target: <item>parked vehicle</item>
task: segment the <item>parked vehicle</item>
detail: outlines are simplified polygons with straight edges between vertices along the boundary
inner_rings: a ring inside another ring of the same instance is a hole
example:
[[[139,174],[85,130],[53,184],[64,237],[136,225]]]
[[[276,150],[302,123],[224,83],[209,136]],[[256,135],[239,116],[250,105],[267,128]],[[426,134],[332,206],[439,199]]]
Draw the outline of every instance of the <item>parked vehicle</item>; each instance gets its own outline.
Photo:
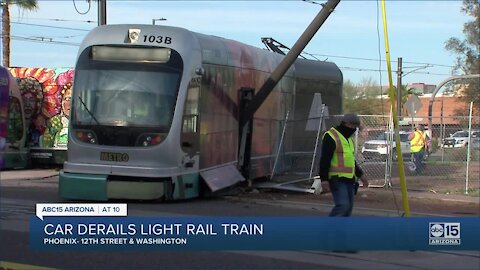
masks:
[[[450,135],[450,137],[444,139],[443,142],[443,147],[466,147],[468,144],[468,139],[469,141],[468,135],[468,131],[466,130],[461,130],[463,131],[458,131]],[[471,131],[471,139],[479,138],[480,136],[480,130],[475,130]]]
[[[476,136],[478,137],[472,138],[471,145],[472,149],[480,149],[480,136]]]
[[[394,134],[390,132],[385,132],[378,135],[378,137],[373,140],[369,140],[365,142],[362,148],[362,153],[366,159],[379,159],[377,158],[386,159],[387,157],[390,150],[393,156],[393,160],[397,160],[398,158],[396,150],[396,144],[394,138]],[[403,155],[410,155],[410,142],[408,138],[409,133],[405,131],[399,131],[400,139],[401,151]],[[391,148],[389,151],[389,141],[391,144]]]

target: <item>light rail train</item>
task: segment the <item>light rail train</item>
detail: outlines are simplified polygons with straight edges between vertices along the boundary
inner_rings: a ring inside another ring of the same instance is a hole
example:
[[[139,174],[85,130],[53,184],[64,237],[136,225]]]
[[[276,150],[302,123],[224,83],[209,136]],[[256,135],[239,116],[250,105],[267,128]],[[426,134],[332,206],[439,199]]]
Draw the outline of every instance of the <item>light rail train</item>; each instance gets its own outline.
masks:
[[[154,199],[173,200],[197,197],[205,191],[216,191],[245,180],[269,176],[282,133],[282,123],[288,111],[291,119],[307,119],[315,94],[320,92],[322,100],[329,108],[331,114],[340,114],[342,106],[342,72],[331,62],[297,59],[256,112],[251,123],[250,139],[242,141],[239,123],[245,96],[255,98],[255,94],[284,56],[228,39],[196,33],[182,28],[154,25],[108,25],[97,27],[89,33],[80,45],[75,71],[75,83],[73,88],[67,160],[60,174],[59,193],[62,198],[104,201],[110,199]],[[288,170],[288,153],[298,150],[295,137],[315,132],[303,127],[293,136],[286,137],[281,155],[284,161],[276,170]],[[249,166],[240,169],[243,159],[248,159]],[[249,148],[250,155],[243,155],[242,146]]]
[[[30,167],[49,167],[62,165],[66,158],[68,125],[70,108],[71,90],[73,83],[73,69],[65,68],[23,67],[11,67],[6,70],[13,76],[13,88],[10,92],[10,101],[8,106],[9,114],[8,124],[6,130],[9,144],[6,151],[4,169],[20,169]]]
[[[25,146],[26,136],[26,124],[24,115],[23,100],[16,80],[7,68],[0,67],[0,86],[1,90],[0,107],[0,146],[1,154],[0,169],[11,168],[24,168],[28,166],[29,162],[28,150]]]

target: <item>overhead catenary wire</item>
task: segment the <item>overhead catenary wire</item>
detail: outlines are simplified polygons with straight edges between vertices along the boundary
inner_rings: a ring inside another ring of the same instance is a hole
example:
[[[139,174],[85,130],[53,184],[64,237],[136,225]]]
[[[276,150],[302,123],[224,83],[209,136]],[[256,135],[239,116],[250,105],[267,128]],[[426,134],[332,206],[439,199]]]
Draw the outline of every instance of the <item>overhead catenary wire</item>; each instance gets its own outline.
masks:
[[[336,58],[340,58],[353,60],[374,61],[380,63],[386,61],[381,59],[381,57],[378,59],[360,57],[346,56],[323,54],[304,52],[304,53],[313,57],[320,56]],[[34,26],[52,28],[69,30],[82,31],[86,32],[91,31],[88,29],[84,29],[64,27],[54,26],[48,25],[36,24],[16,22],[12,22],[12,24],[16,24]],[[451,66],[442,64],[431,63],[419,62],[414,62],[402,61],[405,63],[425,65],[453,68],[455,66]],[[372,69],[352,67],[344,67],[342,68],[362,71],[386,71],[381,68],[381,63],[379,69]],[[417,72],[411,72],[415,74],[439,75],[445,75],[447,76],[452,74],[438,73],[434,73],[422,71]],[[390,62],[395,62],[394,60]],[[414,66],[410,68],[415,68]],[[409,67],[404,67],[407,68]]]
[[[337,58],[347,59],[352,60],[358,60],[369,61],[378,62],[380,61],[385,62],[379,55],[379,59],[360,57],[350,56],[346,56],[334,55],[326,54],[310,53],[310,55]],[[452,65],[439,64],[435,63],[418,62],[406,61],[402,61],[403,63],[421,65],[429,65],[443,67],[450,68],[454,68],[454,66]],[[394,60],[391,60],[392,63],[398,61]],[[415,67],[410,67],[413,68],[417,68]],[[403,67],[406,68],[408,67]]]
[[[337,66],[341,69],[353,71],[364,72],[368,72],[372,71],[381,73],[383,72],[387,72],[387,70],[383,69],[377,69],[360,67],[342,66]],[[424,71],[412,71],[411,74],[436,75],[434,76],[449,76],[452,74],[446,73],[439,73]],[[72,38],[81,36],[83,35],[70,35],[68,36],[44,36],[43,38],[47,39],[48,38],[61,38],[65,39],[68,38]],[[30,41],[28,40],[29,38],[33,41],[36,41],[35,37],[23,37],[17,36],[19,38],[23,38],[25,42],[26,41]],[[382,86],[382,81],[380,76],[380,86]],[[382,87],[381,92],[383,95],[383,89]],[[87,31],[89,30],[84,30]],[[382,110],[383,112],[383,107]]]
[[[24,37],[12,35],[11,37],[13,40],[22,41],[39,43],[52,44],[59,45],[74,46],[78,46],[81,44],[79,43],[67,42],[50,40],[44,39],[43,40],[41,39],[29,37]]]
[[[75,1],[76,0],[71,0],[73,1],[73,5],[77,13],[81,14],[79,15],[84,15],[88,13],[90,11],[91,7],[91,0],[86,1],[88,2],[88,7],[87,11],[83,12],[80,12],[77,7]]]
[[[29,34],[20,33],[16,33],[16,36],[20,36],[33,38],[37,38],[54,39],[69,39],[79,37],[83,37],[86,35],[82,34],[75,35],[57,36],[52,36],[40,35],[38,34],[34,36],[32,36]]]
[[[27,17],[29,18],[23,17],[11,17],[12,19],[25,20],[34,20],[53,21],[70,22],[74,22],[93,23],[97,24],[97,21],[93,20],[77,20],[58,18],[43,18]]]
[[[381,64],[386,61],[382,59],[380,55],[378,59],[371,58],[350,56],[346,56],[326,54],[314,53],[304,52],[305,54],[310,56],[317,60],[319,56],[326,57],[345,59],[364,61],[373,61],[379,63],[379,69],[372,69],[356,67],[344,66],[339,66],[340,68],[347,69],[355,71],[373,71],[386,72],[381,68]],[[50,28],[80,31],[88,32],[91,29],[85,29],[66,27],[55,26],[49,25],[29,23],[17,22],[12,22],[12,24],[25,25],[30,26]],[[442,64],[434,63],[419,62],[407,61],[403,61],[403,63],[413,64],[420,65],[427,65],[430,67],[437,67],[454,68],[454,66]],[[433,75],[444,76],[448,76],[452,74],[447,73],[434,73],[426,71],[416,71],[410,73],[416,74]],[[380,76],[380,85],[382,85],[381,80],[382,79]],[[51,19],[54,20],[62,20],[60,19]],[[61,38],[67,38],[66,36]],[[396,62],[392,60],[391,62]],[[383,92],[383,89],[380,90]],[[377,35],[379,36],[379,32]],[[73,35],[70,37],[74,37]]]
[[[11,24],[25,25],[32,26],[43,27],[59,29],[71,30],[78,31],[83,31],[87,32],[91,30],[89,29],[85,29],[73,28],[67,27],[53,26],[49,25],[35,24],[27,23],[15,22],[11,22]]]
[[[374,71],[383,72],[387,72],[387,70],[383,69],[374,69],[362,68],[343,66],[339,66],[339,68],[343,69],[347,69],[349,70],[362,72],[367,71]],[[413,72],[409,72],[412,74],[419,74],[432,75],[445,76],[449,76],[452,74],[442,73],[437,73],[422,71],[415,71]],[[380,83],[381,85],[381,81],[380,79]]]
[[[350,66],[343,66],[339,65],[340,68],[345,70],[363,72],[368,72],[372,71],[381,73],[386,71],[382,68],[382,64],[383,61],[380,55],[378,59],[359,56],[360,57],[353,56],[316,53],[310,53],[304,52],[314,58],[319,59],[316,57],[324,57],[344,59],[364,61],[379,62],[379,69]],[[49,42],[51,41],[45,41],[47,39],[63,39],[77,37],[74,35],[57,36],[53,37],[52,36],[36,37],[26,37],[29,35],[23,34],[22,37],[18,36],[17,40],[20,40],[24,42],[38,42],[48,43],[53,45],[57,44],[62,45],[60,41]],[[60,29],[89,32],[91,29],[85,29],[65,27],[21,22],[12,22],[12,24],[24,25]],[[437,67],[453,68],[455,66],[438,63],[430,63],[407,61],[403,63],[426,65]],[[32,19],[52,21],[74,21],[91,23],[96,22],[91,20],[73,20],[58,18],[27,18]],[[432,75],[439,76],[446,76],[451,75],[450,73],[419,71],[411,71],[412,74]],[[382,79],[380,75],[380,88],[382,85]],[[91,1],[88,1],[89,9],[91,5]],[[377,34],[378,32],[378,19],[377,21]],[[73,4],[76,5],[75,0],[73,0]],[[379,89],[383,93],[384,89]],[[377,18],[378,16],[378,8],[377,9]],[[67,44],[70,45],[75,46],[77,45]],[[376,6],[378,7],[378,1]],[[43,38],[44,40],[39,42]]]

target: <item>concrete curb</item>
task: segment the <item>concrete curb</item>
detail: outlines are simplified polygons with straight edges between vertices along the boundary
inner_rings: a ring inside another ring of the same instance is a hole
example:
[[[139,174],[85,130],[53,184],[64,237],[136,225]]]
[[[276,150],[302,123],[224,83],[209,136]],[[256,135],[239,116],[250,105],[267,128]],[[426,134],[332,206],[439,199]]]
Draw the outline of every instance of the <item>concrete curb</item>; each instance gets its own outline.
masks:
[[[59,171],[52,169],[44,170],[40,169],[36,169],[34,170],[25,170],[5,171],[1,171],[0,174],[0,180],[37,180],[55,177],[59,175]]]

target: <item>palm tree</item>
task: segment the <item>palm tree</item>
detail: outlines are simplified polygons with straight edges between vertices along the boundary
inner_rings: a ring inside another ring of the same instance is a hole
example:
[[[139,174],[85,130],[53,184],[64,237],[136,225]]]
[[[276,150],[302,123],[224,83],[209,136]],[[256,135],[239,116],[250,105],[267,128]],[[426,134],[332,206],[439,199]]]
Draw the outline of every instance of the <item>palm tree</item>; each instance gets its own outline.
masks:
[[[0,3],[2,7],[2,51],[3,63],[2,63],[4,67],[10,67],[10,17],[9,6],[14,4],[18,5],[21,9],[30,10],[28,11],[37,10],[38,6],[37,0],[0,0]]]
[[[400,106],[404,109],[402,110],[406,110],[403,106],[407,101],[411,95],[414,95],[418,97],[422,95],[424,95],[416,92],[414,88],[407,88],[407,86],[406,85],[402,85],[401,88],[401,102]],[[397,93],[396,89],[398,88],[394,87],[394,91],[395,95]]]

